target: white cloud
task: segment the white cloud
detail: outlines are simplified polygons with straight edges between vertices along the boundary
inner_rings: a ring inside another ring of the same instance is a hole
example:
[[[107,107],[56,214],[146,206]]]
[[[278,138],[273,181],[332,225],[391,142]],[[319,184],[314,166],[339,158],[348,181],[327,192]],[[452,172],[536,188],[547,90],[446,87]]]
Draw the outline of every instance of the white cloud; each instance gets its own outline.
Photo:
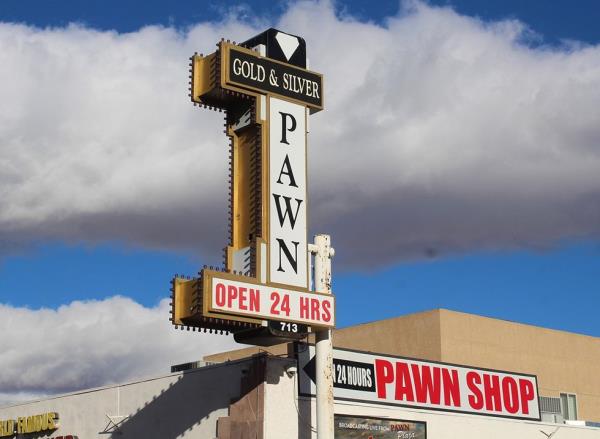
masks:
[[[332,233],[339,265],[378,265],[425,254],[480,249],[548,246],[564,238],[598,237],[600,229],[600,52],[599,46],[529,47],[521,41],[530,34],[524,25],[515,21],[488,23],[413,1],[382,25],[336,16],[330,2],[293,3],[274,26],[305,36],[312,68],[325,73],[326,111],[312,117],[310,147],[311,227],[317,232]],[[240,41],[263,30],[266,24],[247,24],[232,17],[221,23],[201,23],[185,31],[153,27],[124,35],[75,27],[44,30],[10,24],[0,24],[0,170],[0,241],[5,250],[39,239],[67,239],[75,241],[123,240],[137,245],[197,249],[216,260],[225,242],[226,141],[222,133],[222,114],[194,109],[187,99],[187,58],[195,51],[209,53],[221,36]]]
[[[33,310],[0,304],[0,390],[0,404],[28,400],[38,397],[131,380],[136,378],[169,373],[171,365],[200,360],[205,355],[241,347],[229,336],[175,330],[168,320],[169,307],[167,298],[154,308],[147,308],[125,297],[116,296],[102,301],[77,301],[60,307],[56,310],[46,309]]]

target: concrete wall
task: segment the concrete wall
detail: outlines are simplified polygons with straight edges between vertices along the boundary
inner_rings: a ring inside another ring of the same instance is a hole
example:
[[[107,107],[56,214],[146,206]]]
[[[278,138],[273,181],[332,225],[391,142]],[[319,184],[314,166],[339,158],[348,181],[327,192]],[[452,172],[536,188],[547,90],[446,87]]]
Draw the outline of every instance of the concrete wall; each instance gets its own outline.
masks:
[[[264,408],[266,414],[264,428],[264,439],[298,438],[299,429],[296,377],[297,373],[295,360],[275,358],[270,358],[267,369]]]
[[[158,439],[192,438],[207,439],[216,438],[217,418],[228,416],[230,403],[240,397],[240,380],[252,365],[252,359],[238,362],[212,366],[192,371],[172,374],[143,381],[71,394],[34,402],[0,408],[0,419],[8,419],[58,411],[61,426],[50,437],[71,434],[79,438]],[[115,423],[123,422],[116,429],[107,416],[111,416]]]

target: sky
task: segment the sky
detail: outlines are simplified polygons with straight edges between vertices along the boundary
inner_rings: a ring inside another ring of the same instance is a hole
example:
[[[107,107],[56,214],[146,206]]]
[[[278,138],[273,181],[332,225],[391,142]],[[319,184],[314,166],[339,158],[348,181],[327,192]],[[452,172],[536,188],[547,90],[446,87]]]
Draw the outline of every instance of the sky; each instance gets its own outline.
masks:
[[[338,327],[342,327],[440,307],[600,337],[600,118],[600,6],[595,1],[530,1],[280,2],[192,2],[72,1],[4,1],[0,12],[0,275],[0,404],[165,373],[171,364],[200,359],[203,355],[236,347],[229,337],[174,331],[168,321],[168,287],[174,273],[194,275],[202,265],[218,265],[226,241],[227,147],[220,114],[194,109],[187,97],[187,58],[195,52],[209,53],[221,37],[242,41],[271,26],[305,37],[311,68],[324,74],[326,110],[312,116],[309,149],[310,231],[332,235]]]

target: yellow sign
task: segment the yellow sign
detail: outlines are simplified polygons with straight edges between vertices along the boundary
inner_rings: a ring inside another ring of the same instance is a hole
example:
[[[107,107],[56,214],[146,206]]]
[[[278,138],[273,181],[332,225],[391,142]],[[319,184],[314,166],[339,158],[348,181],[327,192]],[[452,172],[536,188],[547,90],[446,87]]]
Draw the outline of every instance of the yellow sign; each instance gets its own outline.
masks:
[[[225,132],[230,141],[229,239],[224,251],[223,268],[201,270],[198,278],[173,278],[171,321],[176,327],[238,333],[260,329],[266,320],[295,322],[313,326],[333,327],[334,323],[334,301],[332,297],[320,297],[310,290],[310,255],[308,251],[307,139],[309,114],[323,110],[323,75],[306,69],[306,50],[304,39],[271,29],[241,44],[237,44],[222,40],[214,53],[204,56],[195,54],[190,60],[190,98],[195,104],[225,112]],[[261,288],[247,287],[256,294],[264,295],[254,309],[247,309],[245,304],[246,284]],[[223,297],[212,287],[225,286],[227,281],[229,301],[221,303]],[[213,285],[208,280],[214,277],[224,281]],[[234,291],[240,291],[240,296],[234,300]]]
[[[49,412],[47,413],[24,417],[19,417],[16,419],[0,420],[0,437],[10,437],[19,434],[29,434],[56,430],[58,427],[58,413],[54,412]]]

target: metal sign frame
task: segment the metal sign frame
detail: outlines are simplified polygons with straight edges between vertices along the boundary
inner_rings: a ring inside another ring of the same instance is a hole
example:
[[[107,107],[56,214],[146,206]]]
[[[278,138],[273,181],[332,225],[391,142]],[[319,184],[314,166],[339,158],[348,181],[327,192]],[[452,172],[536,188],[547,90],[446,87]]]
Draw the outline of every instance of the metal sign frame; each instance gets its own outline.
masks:
[[[230,138],[230,189],[229,242],[224,251],[224,270],[204,267],[194,279],[177,277],[172,281],[172,323],[177,326],[218,330],[230,332],[266,326],[265,316],[234,312],[233,308],[225,309],[213,306],[212,281],[216,279],[258,285],[266,289],[284,290],[297,296],[316,293],[310,290],[310,254],[308,250],[308,184],[307,153],[308,115],[323,109],[323,75],[304,68],[305,42],[297,36],[301,51],[296,53],[293,64],[263,56],[265,46],[250,47],[223,40],[217,43],[217,50],[206,56],[196,54],[190,58],[190,97],[193,102],[210,109],[226,110],[225,133]],[[295,161],[290,152],[276,152],[273,105],[282,106],[280,110],[282,127],[296,143],[292,153],[304,159]],[[316,295],[320,299],[326,297],[333,314],[331,322],[308,321],[302,318],[284,318],[268,315],[269,320],[285,321],[319,327],[329,328],[335,325],[335,301],[331,295]],[[292,181],[276,190],[271,180],[278,175],[280,185],[282,176],[298,175],[302,172],[303,186],[291,202]],[[282,160],[281,171],[276,172],[271,169],[273,154]],[[263,41],[264,34],[281,32],[272,29],[248,41]],[[289,203],[298,203],[294,218]],[[275,244],[276,230],[272,218],[277,220],[279,235]]]

